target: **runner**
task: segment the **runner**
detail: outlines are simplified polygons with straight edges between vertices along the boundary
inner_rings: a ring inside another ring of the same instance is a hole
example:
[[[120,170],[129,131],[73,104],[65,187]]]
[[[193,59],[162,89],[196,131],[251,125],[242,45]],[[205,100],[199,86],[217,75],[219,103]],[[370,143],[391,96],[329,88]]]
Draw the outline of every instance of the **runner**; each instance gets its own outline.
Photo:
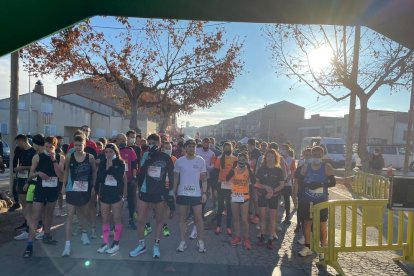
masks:
[[[139,183],[140,189],[138,205],[139,214],[137,224],[137,231],[139,242],[138,246],[130,252],[130,257],[135,257],[146,252],[146,246],[144,237],[144,224],[148,216],[148,211],[155,209],[156,228],[155,229],[155,241],[153,249],[153,258],[160,259],[160,248],[159,248],[161,232],[165,219],[166,200],[170,191],[166,187],[166,178],[173,179],[174,175],[174,166],[171,157],[166,153],[159,151],[154,151],[156,145],[154,145],[151,150],[142,167],[139,176]],[[148,140],[151,141],[156,140],[159,144],[160,137],[156,134],[151,134]]]
[[[227,182],[226,177],[233,166],[234,163],[238,161],[236,156],[232,155],[233,149],[231,142],[225,142],[223,146],[223,153],[217,160],[216,158],[215,166],[219,171],[218,182],[219,180],[220,186],[218,193],[218,207],[216,216],[217,224],[215,231],[217,235],[221,233],[221,227],[222,219],[224,208],[224,202],[226,205],[226,212],[227,214],[226,219],[227,227],[226,231],[229,236],[233,235],[232,234],[231,225],[232,220],[231,197],[231,186],[229,182]]]
[[[205,244],[203,240],[204,234],[204,223],[202,217],[202,204],[206,202],[207,198],[207,193],[206,166],[203,158],[195,155],[196,142],[193,140],[189,140],[185,143],[186,155],[178,159],[175,165],[174,174],[174,193],[177,197],[176,202],[179,206],[180,216],[180,235],[181,241],[177,249],[178,252],[183,252],[187,247],[185,240],[186,220],[187,215],[190,207],[192,209],[194,216],[194,221],[197,227],[198,239],[197,245],[200,253],[206,252]],[[202,184],[200,188],[200,179]]]
[[[175,210],[175,203],[173,187],[173,183],[172,183],[167,174],[166,181],[166,189],[170,191],[166,200],[166,205],[165,219],[164,217],[165,222],[173,218]],[[165,153],[170,156],[173,164],[174,166],[178,158],[172,156],[172,144],[169,142],[164,142],[161,147],[161,151]],[[170,236],[171,234],[170,230],[166,222],[163,226],[162,231],[163,235],[166,237]]]
[[[283,144],[282,143],[280,152],[286,165],[287,171],[285,182],[285,186],[282,192],[284,200],[284,204],[285,210],[286,211],[284,223],[288,225],[290,225],[291,224],[290,219],[290,210],[291,204],[290,199],[291,195],[295,206],[297,205],[296,200],[297,200],[296,195],[292,195],[292,180],[293,176],[295,173],[296,169],[296,165],[295,161],[289,154],[289,150],[290,148],[288,144]]]
[[[251,244],[249,236],[248,210],[249,206],[248,202],[250,199],[249,186],[253,183],[255,183],[255,177],[253,172],[252,172],[248,163],[248,156],[247,152],[243,152],[238,155],[237,165],[231,169],[225,180],[231,182],[232,192],[231,198],[232,202],[231,205],[233,217],[233,228],[236,236],[229,242],[234,246],[242,243],[240,232],[240,224],[243,231],[243,242],[244,246],[247,250],[251,250]]]
[[[44,152],[35,155],[32,160],[32,165],[30,169],[29,179],[37,178],[36,187],[34,193],[32,211],[32,215],[30,219],[28,244],[23,256],[26,258],[31,257],[33,253],[33,239],[35,235],[36,226],[43,211],[44,211],[44,235],[43,242],[46,244],[56,244],[56,241],[52,239],[50,231],[53,218],[53,212],[58,196],[58,177],[63,175],[64,162],[65,160],[63,156],[55,153],[55,150],[57,146],[57,139],[54,137],[47,137],[45,140],[45,148]]]
[[[81,222],[82,230],[81,240],[83,245],[87,245],[91,243],[87,234],[86,226],[91,223],[88,221],[90,208],[89,205],[91,198],[95,196],[95,192],[93,190],[96,178],[96,168],[94,156],[84,151],[86,142],[84,135],[74,136],[74,144],[75,152],[68,154],[65,164],[65,172],[63,181],[65,185],[63,190],[61,191],[66,193],[66,198],[68,215],[66,222],[66,241],[62,257],[71,255],[71,246],[72,224],[73,218],[75,211]],[[93,229],[93,225],[89,225],[89,226]]]
[[[272,243],[276,221],[277,221],[278,197],[284,186],[284,176],[283,171],[280,166],[281,158],[279,154],[275,150],[271,149],[266,152],[262,166],[260,167],[256,176],[257,180],[255,186],[258,191],[258,204],[260,216],[260,234],[258,245],[263,247],[265,244],[265,235],[268,234],[267,241],[267,249],[273,249]],[[267,210],[269,214],[269,220],[266,219]]]
[[[136,203],[137,169],[137,162],[138,158],[133,148],[127,146],[127,139],[126,135],[121,133],[117,135],[116,140],[116,144],[119,149],[121,157],[125,162],[125,170],[127,179],[128,189],[127,193],[128,197],[127,199],[128,205],[129,221],[129,225],[132,230],[136,230],[136,226],[134,220],[134,216],[136,209]]]
[[[248,140],[248,144],[247,146],[249,155],[249,159],[251,170],[255,172],[257,167],[257,162],[259,158],[261,155],[260,151],[256,146],[256,140],[254,139],[250,139]],[[257,198],[255,189],[251,188],[250,193],[252,197],[252,199],[249,203],[249,219],[251,223],[257,224],[259,223],[258,206]]]
[[[298,240],[298,244],[305,245],[304,231],[303,226],[304,228],[304,220],[307,215],[303,213],[305,209],[306,211],[306,206],[303,205],[307,203],[303,199],[304,182],[304,178],[301,174],[302,167],[310,163],[311,159],[311,148],[307,148],[302,152],[303,160],[299,160],[299,165],[295,173],[294,177],[295,183],[298,188],[297,198],[298,198],[297,221],[297,226],[295,230],[295,234],[300,232],[300,237]]]
[[[18,200],[22,205],[23,211],[23,215],[25,219],[24,225],[26,226],[22,233],[14,238],[16,240],[24,240],[28,238],[29,234],[28,225],[27,223],[30,219],[31,208],[31,204],[26,204],[26,199],[28,184],[28,179],[29,173],[34,155],[36,155],[36,150],[28,143],[28,139],[25,135],[19,134],[15,139],[17,146],[20,150],[18,157],[18,165],[14,170],[17,175],[17,190],[19,198]]]
[[[123,161],[118,148],[115,144],[110,143],[105,146],[105,157],[101,161],[99,165],[95,189],[99,199],[102,219],[102,223],[103,243],[97,251],[99,253],[104,253],[113,254],[119,251],[119,243],[122,231],[122,214],[123,200],[125,199],[127,190],[127,183],[125,169],[125,162]],[[110,223],[111,215],[115,226],[114,240],[111,246],[109,246]]]
[[[218,178],[219,173],[218,169],[214,166],[214,167],[210,172],[210,184],[209,182],[210,187],[211,197],[213,205],[213,215],[216,216],[217,210],[217,202],[219,185]],[[210,138],[210,148],[214,153],[215,154],[214,158],[215,160],[222,154],[220,150],[216,147],[216,143],[215,138],[211,137]],[[214,161],[214,165],[215,163],[217,161]]]
[[[328,201],[328,187],[333,187],[336,183],[332,166],[328,163],[326,163],[322,160],[324,153],[323,147],[316,146],[311,149],[312,158],[312,162],[302,167],[301,174],[305,177],[304,182],[303,196],[304,206],[303,211],[305,215],[304,220],[305,247],[298,254],[303,257],[312,255],[312,251],[310,249],[310,245],[312,221],[310,217],[310,205]],[[327,245],[327,228],[328,210],[324,209],[320,211],[321,231],[321,246],[323,247]],[[324,259],[324,254],[320,252],[319,257],[320,261]]]

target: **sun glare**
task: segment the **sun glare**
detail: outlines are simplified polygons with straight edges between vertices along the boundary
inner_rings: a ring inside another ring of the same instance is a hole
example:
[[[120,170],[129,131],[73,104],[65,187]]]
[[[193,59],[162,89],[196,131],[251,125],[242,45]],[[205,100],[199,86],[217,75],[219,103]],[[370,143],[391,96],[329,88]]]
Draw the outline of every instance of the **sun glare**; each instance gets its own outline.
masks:
[[[309,63],[311,67],[314,72],[319,72],[328,67],[330,64],[333,56],[332,51],[329,47],[325,46],[322,46],[311,51],[309,55]]]

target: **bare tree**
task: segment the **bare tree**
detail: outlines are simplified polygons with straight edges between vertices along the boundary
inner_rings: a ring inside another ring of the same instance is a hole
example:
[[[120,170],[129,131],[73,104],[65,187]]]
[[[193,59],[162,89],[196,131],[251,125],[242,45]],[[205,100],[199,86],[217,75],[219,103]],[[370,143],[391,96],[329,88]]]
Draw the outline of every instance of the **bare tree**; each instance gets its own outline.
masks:
[[[274,61],[277,74],[296,80],[291,89],[304,84],[319,95],[331,97],[334,101],[341,101],[352,95],[359,99],[360,107],[360,114],[358,144],[358,153],[366,170],[368,160],[367,143],[367,123],[368,101],[381,87],[388,86],[391,92],[395,92],[401,89],[405,89],[409,86],[410,78],[408,72],[414,51],[408,49],[385,37],[367,28],[338,26],[272,25],[268,25],[264,30],[265,34],[268,39]],[[329,61],[321,66],[316,66],[312,61],[316,52],[322,49],[331,57]],[[353,140],[353,135],[349,135],[354,126],[351,116],[348,126],[348,146]],[[351,148],[348,147],[348,157],[350,158]],[[352,111],[352,96],[351,98],[350,115]]]

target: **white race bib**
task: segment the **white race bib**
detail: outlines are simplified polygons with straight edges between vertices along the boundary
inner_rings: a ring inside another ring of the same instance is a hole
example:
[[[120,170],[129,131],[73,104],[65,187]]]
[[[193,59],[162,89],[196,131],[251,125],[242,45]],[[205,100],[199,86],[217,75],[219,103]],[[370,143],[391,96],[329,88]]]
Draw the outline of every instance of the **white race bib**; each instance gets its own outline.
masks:
[[[184,186],[183,191],[183,195],[188,196],[195,197],[199,196],[196,193],[196,188],[193,186]]]
[[[125,163],[125,172],[128,172],[128,165],[129,164]]]
[[[29,174],[29,171],[27,170],[22,170],[24,171],[19,171],[17,174],[17,176],[18,178],[27,179]]]
[[[72,191],[77,192],[87,192],[88,190],[88,181],[74,181]]]
[[[58,183],[58,178],[56,177],[49,177],[49,179],[47,180],[42,180],[42,187],[48,187],[52,188],[57,187]]]
[[[115,186],[115,187],[117,186],[117,182],[115,178],[111,175],[107,175],[105,181],[104,185],[109,186]]]
[[[151,166],[149,166],[148,171],[148,175],[151,177],[156,178],[160,178],[161,176],[161,167]]]
[[[231,198],[232,196],[232,202],[239,203],[243,203],[245,201],[244,198],[244,194],[240,193],[232,193]]]
[[[224,189],[228,190],[232,189],[232,186],[230,182],[221,182],[221,188]]]
[[[309,189],[309,192],[315,194],[323,194],[324,190],[323,191],[323,187],[319,187],[321,188],[311,189]]]

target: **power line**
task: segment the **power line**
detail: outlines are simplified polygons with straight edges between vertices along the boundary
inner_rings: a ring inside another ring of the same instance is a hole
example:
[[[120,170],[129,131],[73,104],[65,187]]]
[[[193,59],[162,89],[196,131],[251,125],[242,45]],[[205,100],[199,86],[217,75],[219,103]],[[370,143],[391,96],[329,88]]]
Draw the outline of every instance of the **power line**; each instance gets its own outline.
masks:
[[[120,30],[124,30],[127,28],[123,27],[117,27],[107,26],[91,25],[91,27],[96,28],[107,29]],[[207,24],[203,27],[211,27],[223,25],[229,24],[232,22],[222,22],[224,23],[219,23]],[[143,31],[148,29],[145,28],[131,28],[130,30],[139,31]],[[187,29],[187,27],[177,27],[172,29],[177,30]],[[154,30],[158,30],[162,31],[169,30],[166,28],[154,28]]]

